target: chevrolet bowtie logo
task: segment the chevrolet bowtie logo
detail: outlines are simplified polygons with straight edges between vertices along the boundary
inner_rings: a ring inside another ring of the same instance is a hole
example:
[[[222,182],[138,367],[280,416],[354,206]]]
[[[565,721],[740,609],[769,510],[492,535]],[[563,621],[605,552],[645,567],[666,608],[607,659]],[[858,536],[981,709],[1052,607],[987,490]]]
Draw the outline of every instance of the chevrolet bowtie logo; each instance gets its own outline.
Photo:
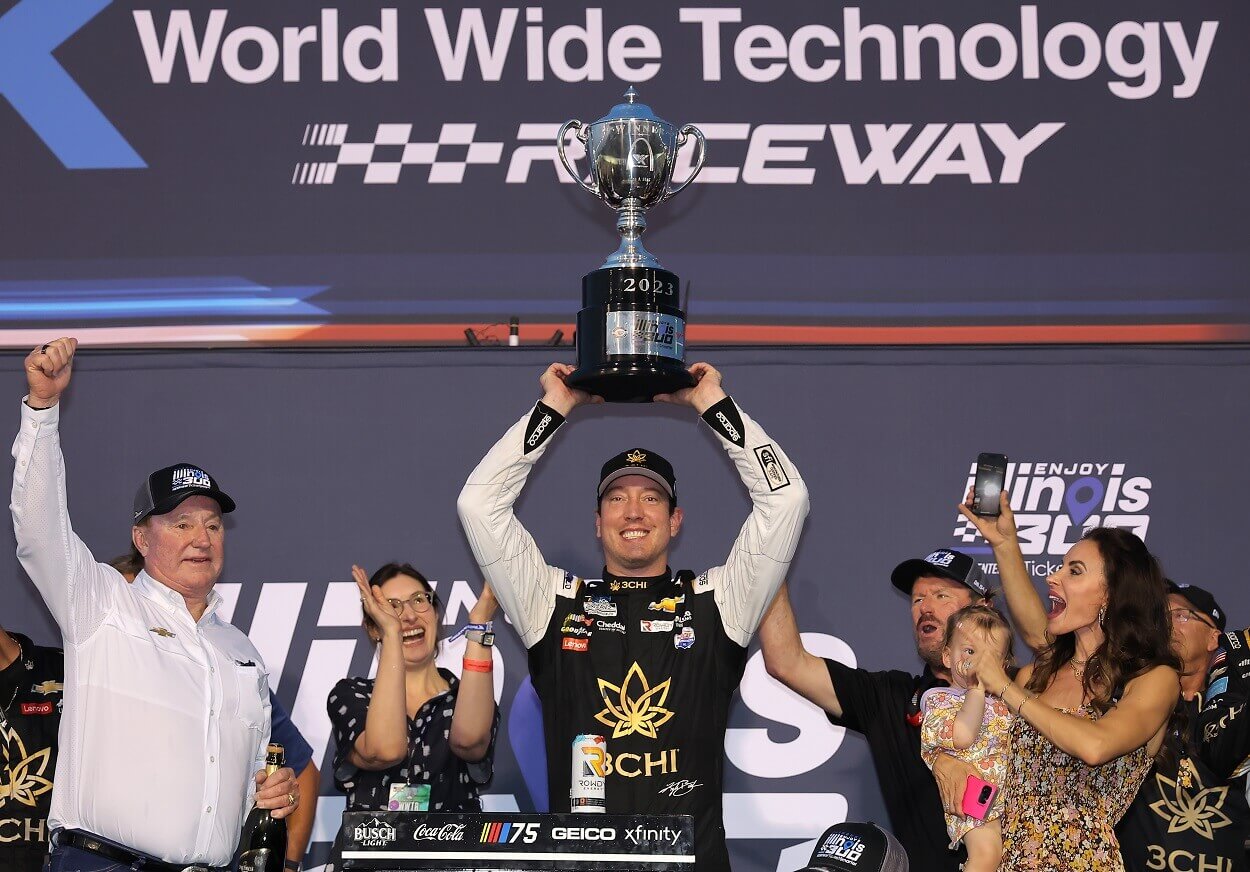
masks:
[[[645,462],[647,455],[640,450],[635,449],[634,451],[626,455],[626,460],[632,464],[641,464]]]
[[[151,627],[150,631],[160,636],[167,638],[172,638],[177,635],[164,627]]]
[[[620,687],[602,679],[597,679],[600,693],[606,707],[595,715],[596,720],[613,729],[612,738],[617,739],[637,733],[652,739],[657,739],[657,728],[667,722],[675,714],[664,707],[670,687],[671,677],[652,688],[639,665],[635,660]]]
[[[32,686],[31,692],[43,695],[48,695],[63,692],[64,687],[63,683],[52,680],[48,680]]]

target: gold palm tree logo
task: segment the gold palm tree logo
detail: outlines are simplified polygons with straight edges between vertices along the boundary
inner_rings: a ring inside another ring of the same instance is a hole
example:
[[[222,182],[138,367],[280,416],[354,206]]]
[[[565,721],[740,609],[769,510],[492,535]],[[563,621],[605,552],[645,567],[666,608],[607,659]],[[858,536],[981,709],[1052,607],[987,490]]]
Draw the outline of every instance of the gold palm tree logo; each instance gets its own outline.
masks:
[[[657,739],[657,728],[667,722],[675,713],[664,707],[670,687],[670,678],[652,688],[636,660],[628,671],[623,682],[618,686],[602,679],[597,679],[600,693],[606,707],[595,715],[596,720],[613,729],[612,738],[616,739],[637,733],[652,739]]]
[[[1221,810],[1227,795],[1228,787],[1224,786],[1202,789],[1192,794],[1185,792],[1179,783],[1156,772],[1155,778],[1162,798],[1149,806],[1160,818],[1169,819],[1168,833],[1179,833],[1190,829],[1209,840],[1214,840],[1214,830],[1230,825],[1232,820]],[[1194,771],[1193,776],[1199,788],[1204,787]]]
[[[52,781],[44,776],[50,761],[51,748],[45,748],[29,756],[22,740],[13,727],[0,731],[0,747],[4,755],[4,764],[0,772],[0,807],[11,798],[24,805],[36,807],[36,798],[52,790]]]

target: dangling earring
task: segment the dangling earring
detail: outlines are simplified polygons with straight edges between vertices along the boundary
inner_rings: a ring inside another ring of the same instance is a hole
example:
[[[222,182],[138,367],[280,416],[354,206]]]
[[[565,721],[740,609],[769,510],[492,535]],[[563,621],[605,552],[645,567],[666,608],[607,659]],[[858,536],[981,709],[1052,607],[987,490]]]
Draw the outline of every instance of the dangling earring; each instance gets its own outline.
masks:
[[[1103,626],[1106,614],[1106,604],[1103,604],[1100,608],[1098,615],[1098,624],[1101,628]]]

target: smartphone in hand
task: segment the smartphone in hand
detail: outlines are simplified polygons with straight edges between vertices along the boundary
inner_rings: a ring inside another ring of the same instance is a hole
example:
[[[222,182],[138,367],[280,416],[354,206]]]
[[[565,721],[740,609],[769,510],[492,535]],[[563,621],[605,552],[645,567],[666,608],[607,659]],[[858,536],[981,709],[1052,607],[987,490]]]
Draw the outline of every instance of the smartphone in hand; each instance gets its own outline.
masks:
[[[980,820],[984,820],[995,800],[998,790],[997,786],[975,776],[970,775],[967,779],[962,805],[962,811],[966,815]]]
[[[988,517],[997,517],[1000,513],[1000,495],[1004,487],[1007,469],[1008,458],[1005,454],[982,453],[978,456],[975,476],[972,511],[979,516]]]

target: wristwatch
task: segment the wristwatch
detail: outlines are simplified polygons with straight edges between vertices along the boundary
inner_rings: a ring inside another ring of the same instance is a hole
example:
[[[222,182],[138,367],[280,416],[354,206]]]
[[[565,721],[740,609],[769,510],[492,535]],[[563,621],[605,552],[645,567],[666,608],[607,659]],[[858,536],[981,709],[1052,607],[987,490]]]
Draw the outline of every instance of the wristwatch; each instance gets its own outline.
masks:
[[[492,631],[478,630],[470,630],[465,635],[467,640],[474,642],[485,647],[493,647],[495,640],[495,635]]]
[[[302,872],[302,862],[289,859],[286,859],[284,863],[285,869],[291,872]]]

